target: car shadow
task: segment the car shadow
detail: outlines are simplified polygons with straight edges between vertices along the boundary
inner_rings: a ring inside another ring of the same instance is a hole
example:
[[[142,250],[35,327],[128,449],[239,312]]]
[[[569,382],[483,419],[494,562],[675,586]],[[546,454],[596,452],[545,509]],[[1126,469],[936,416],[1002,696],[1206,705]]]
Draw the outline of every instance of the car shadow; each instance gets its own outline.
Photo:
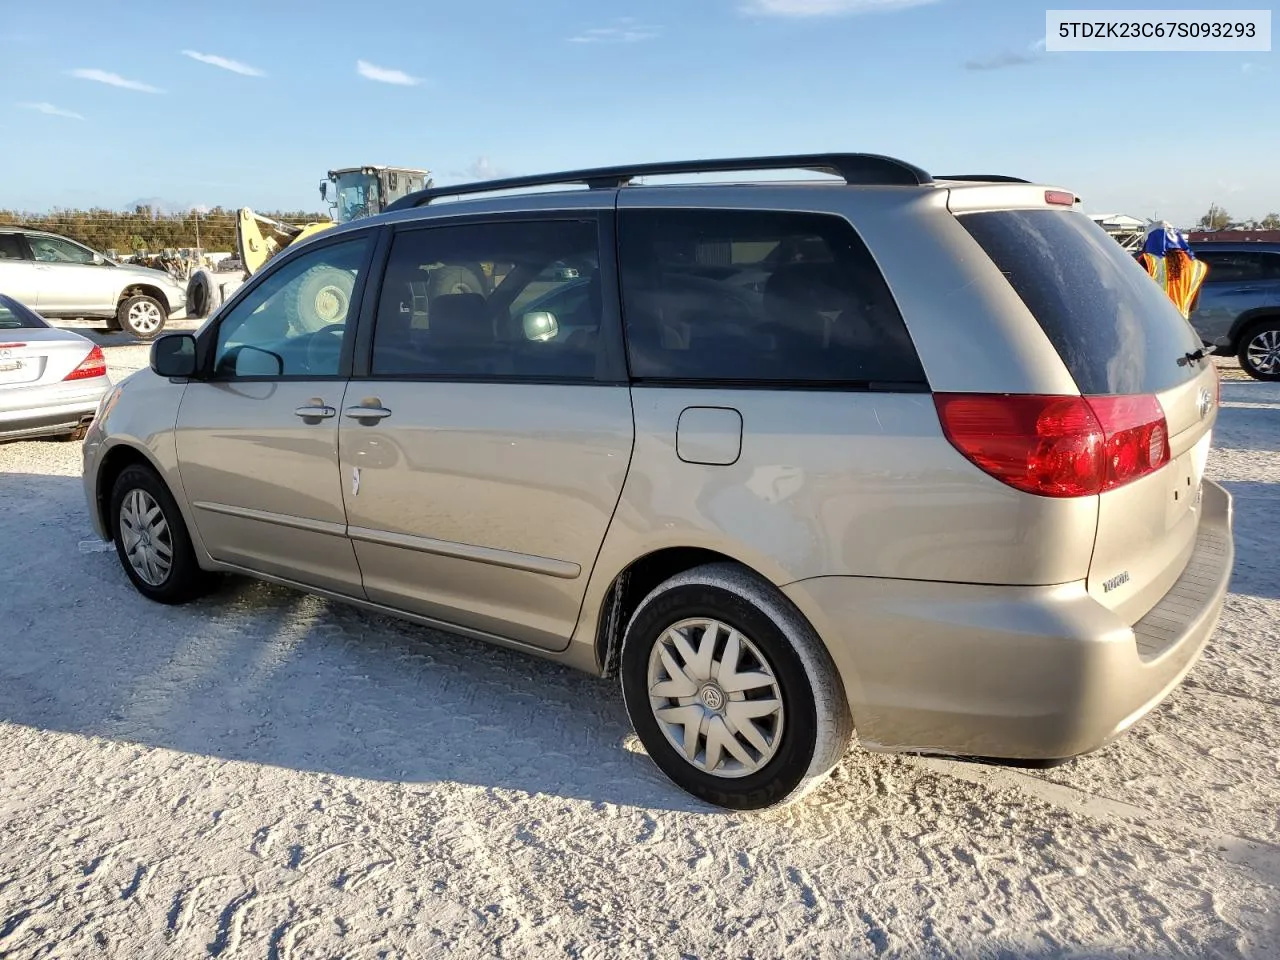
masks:
[[[10,628],[0,640],[0,721],[241,761],[362,778],[416,783],[455,782],[616,804],[707,812],[712,809],[673,787],[636,745],[616,685],[547,661],[273,586],[231,577],[212,595],[191,605],[168,608],[137,595],[112,552],[80,552],[78,542],[91,537],[78,477],[0,473],[0,495],[8,505],[0,536],[22,554],[22,589],[6,605]]]

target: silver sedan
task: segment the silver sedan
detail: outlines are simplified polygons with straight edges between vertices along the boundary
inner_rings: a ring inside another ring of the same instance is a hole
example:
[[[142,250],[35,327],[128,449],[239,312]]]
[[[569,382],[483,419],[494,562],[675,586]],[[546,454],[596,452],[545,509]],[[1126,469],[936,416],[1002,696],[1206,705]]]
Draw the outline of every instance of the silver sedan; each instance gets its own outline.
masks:
[[[73,332],[52,327],[39,314],[6,295],[0,293],[0,440],[45,436],[81,437],[111,386],[102,349],[91,340]]]

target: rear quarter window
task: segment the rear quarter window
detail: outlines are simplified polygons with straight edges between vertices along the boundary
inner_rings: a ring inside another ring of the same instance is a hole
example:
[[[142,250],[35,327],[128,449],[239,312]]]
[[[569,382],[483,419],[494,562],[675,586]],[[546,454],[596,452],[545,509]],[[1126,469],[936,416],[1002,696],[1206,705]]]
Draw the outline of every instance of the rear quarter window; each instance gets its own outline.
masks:
[[[1199,336],[1138,262],[1089,218],[1076,212],[1037,209],[995,211],[959,215],[959,220],[1013,287],[1048,337],[1083,395],[1160,393],[1197,377],[1202,369],[1196,363],[1177,362],[1201,347]]]
[[[865,245],[847,220],[832,215],[782,212],[662,208],[625,210],[620,215],[620,255],[623,301],[631,375],[638,380],[694,382],[751,386],[772,384],[840,388],[909,389],[923,386],[925,375],[893,297]]]

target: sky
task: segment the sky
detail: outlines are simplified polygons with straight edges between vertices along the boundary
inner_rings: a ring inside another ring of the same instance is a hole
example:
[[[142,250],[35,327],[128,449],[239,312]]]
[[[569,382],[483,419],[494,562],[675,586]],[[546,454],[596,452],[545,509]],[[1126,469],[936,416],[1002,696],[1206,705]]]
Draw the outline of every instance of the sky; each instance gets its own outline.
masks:
[[[1018,0],[491,0],[466,4],[433,0],[220,0],[210,3],[0,0],[0,189],[0,207],[38,212],[60,207],[124,208],[143,199],[174,209],[219,206],[321,210],[318,183],[332,167],[376,163],[427,168],[439,184],[489,177],[653,160],[828,151],[872,152],[899,156],[935,173],[1002,173],[1063,186],[1081,195],[1086,212],[1158,216],[1186,227],[1215,203],[1241,219],[1280,210],[1274,158],[1280,154],[1280,65],[1274,53],[1045,53],[1045,5]],[[1090,1],[1079,7],[1160,8],[1174,3]]]

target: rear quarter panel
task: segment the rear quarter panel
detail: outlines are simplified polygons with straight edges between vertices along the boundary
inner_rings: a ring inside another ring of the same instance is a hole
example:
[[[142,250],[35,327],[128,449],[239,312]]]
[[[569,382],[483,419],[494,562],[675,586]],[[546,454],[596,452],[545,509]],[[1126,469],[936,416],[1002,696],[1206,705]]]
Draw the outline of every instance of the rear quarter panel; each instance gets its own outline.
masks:
[[[586,611],[596,611],[613,579],[636,558],[667,547],[697,547],[717,551],[748,565],[778,585],[825,575],[1016,584],[1050,584],[1085,579],[1096,520],[1097,498],[1069,501],[1034,498],[992,480],[963,459],[942,436],[930,395],[638,387],[632,391],[637,437],[631,467],[587,595]],[[696,405],[736,409],[743,415],[741,454],[732,465],[685,463],[676,453],[676,428],[683,410]]]

